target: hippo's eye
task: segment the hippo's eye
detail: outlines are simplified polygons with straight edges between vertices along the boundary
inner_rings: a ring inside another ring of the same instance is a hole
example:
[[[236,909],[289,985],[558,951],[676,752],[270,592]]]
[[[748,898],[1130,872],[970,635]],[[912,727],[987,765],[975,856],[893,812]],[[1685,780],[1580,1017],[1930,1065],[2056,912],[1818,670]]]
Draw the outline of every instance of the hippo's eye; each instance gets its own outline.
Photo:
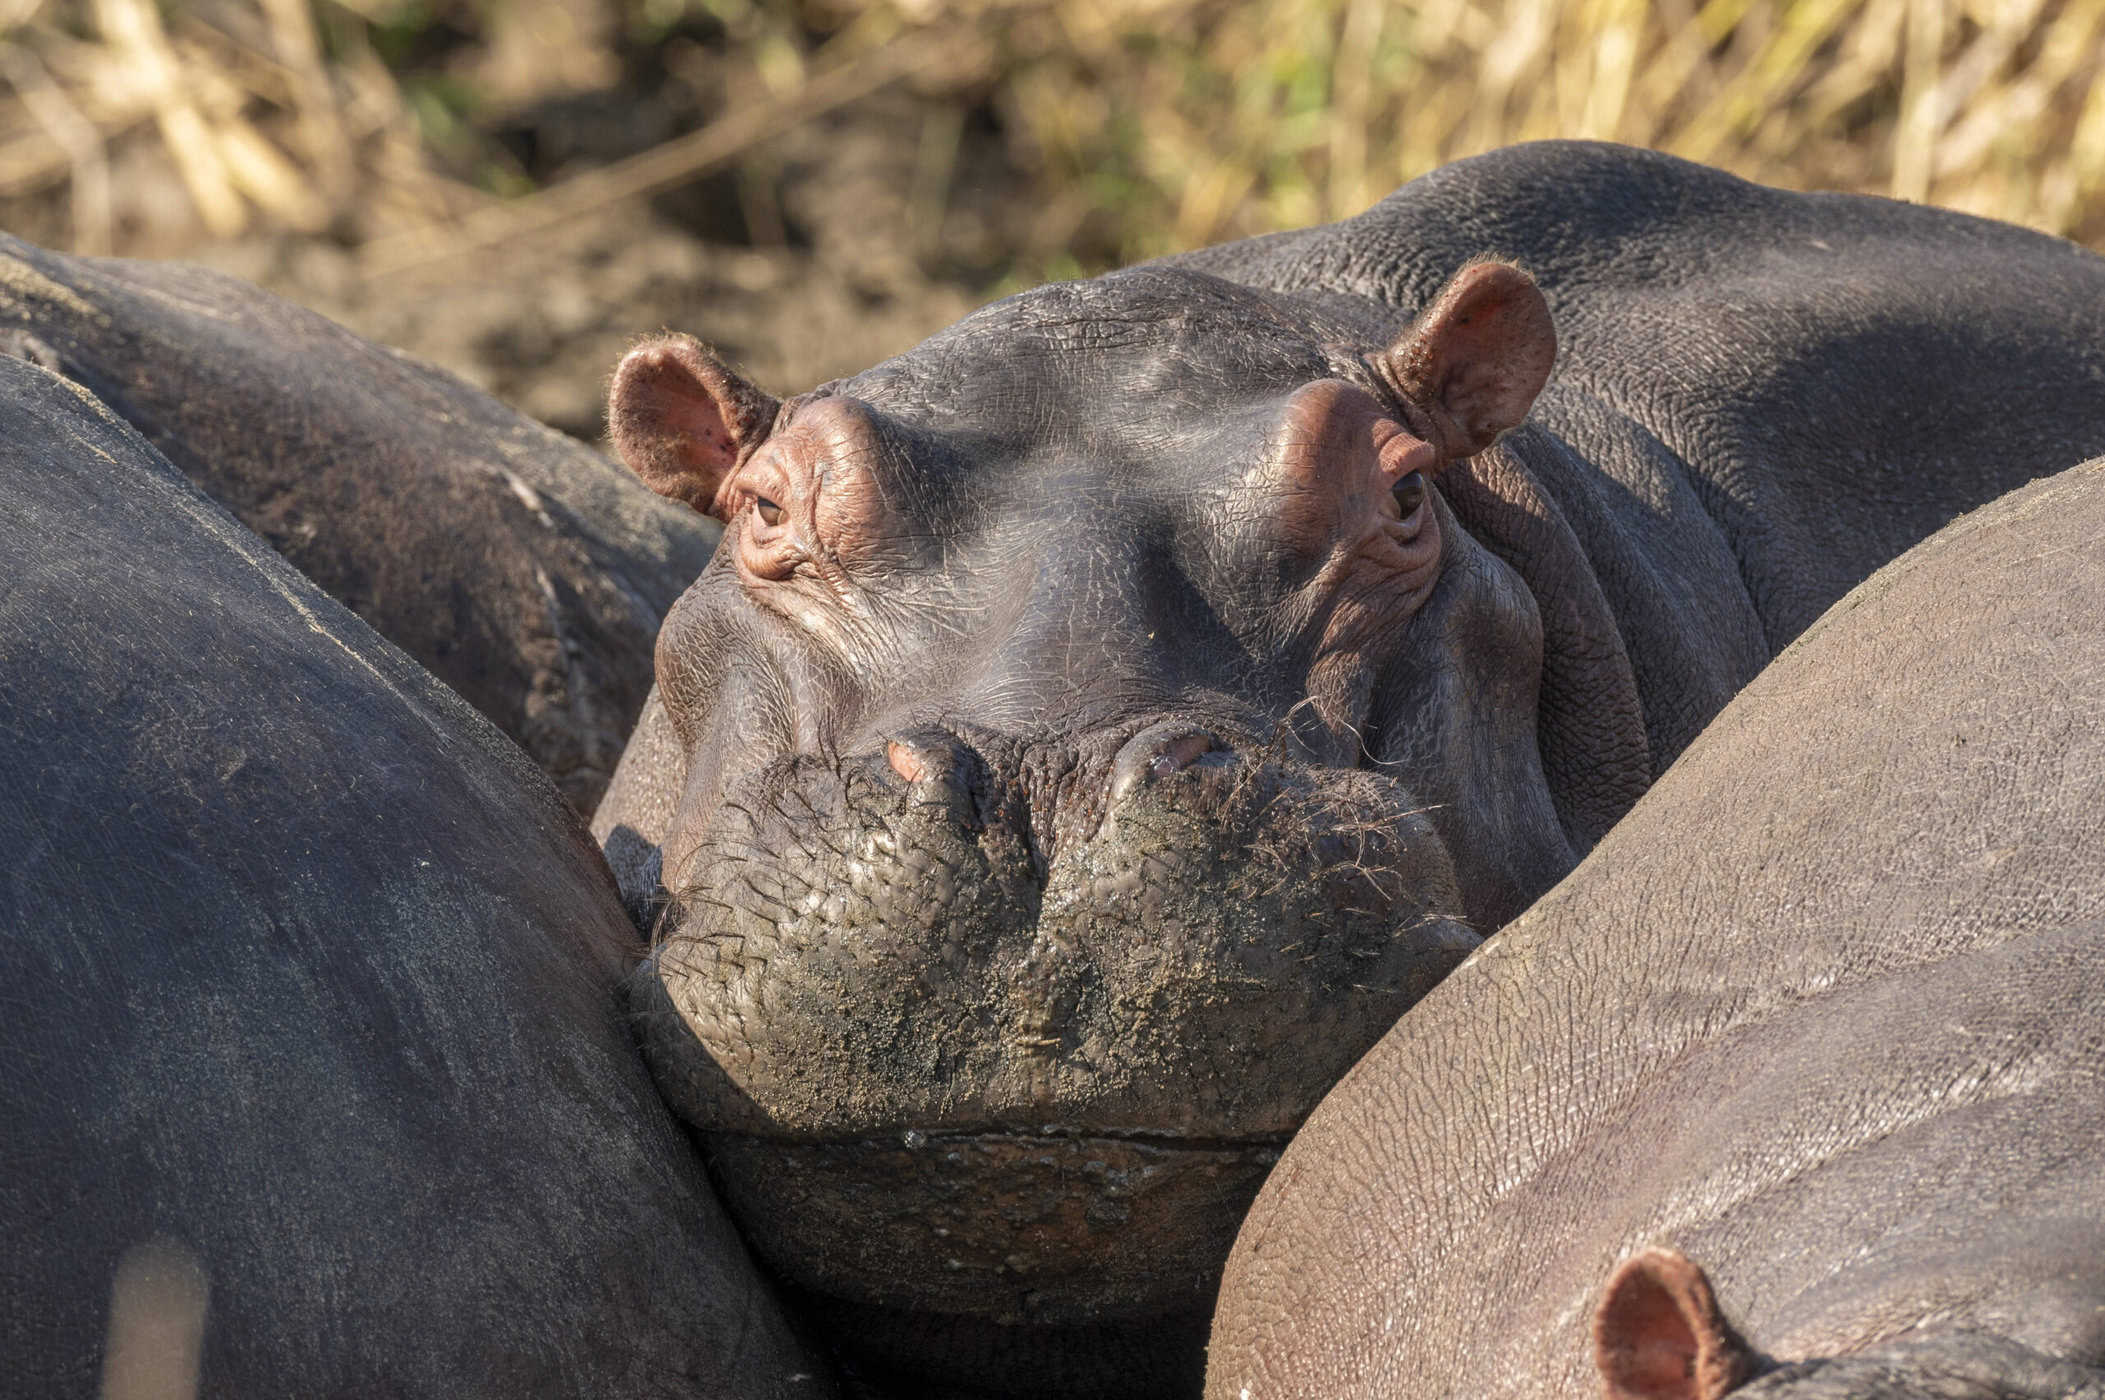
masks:
[[[1426,492],[1426,482],[1422,473],[1414,471],[1402,477],[1391,490],[1396,504],[1399,519],[1407,519],[1423,502]]]
[[[784,520],[784,509],[777,503],[766,497],[757,495],[754,499],[754,509],[761,522],[770,527],[779,526]]]

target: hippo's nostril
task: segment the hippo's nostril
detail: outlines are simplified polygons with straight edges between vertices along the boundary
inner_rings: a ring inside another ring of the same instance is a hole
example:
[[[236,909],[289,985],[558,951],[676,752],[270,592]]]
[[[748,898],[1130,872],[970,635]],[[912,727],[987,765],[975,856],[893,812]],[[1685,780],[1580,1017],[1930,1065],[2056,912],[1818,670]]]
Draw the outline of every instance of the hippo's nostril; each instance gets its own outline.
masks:
[[[895,740],[887,743],[885,751],[888,764],[896,774],[909,783],[921,781],[929,772],[929,754],[912,745]]]
[[[1213,750],[1217,746],[1210,735],[1198,734],[1176,741],[1156,756],[1148,766],[1149,777],[1161,777],[1181,770],[1202,755]]]
[[[946,731],[930,728],[899,733],[883,745],[884,761],[894,774],[911,786],[923,790],[925,795],[940,793],[951,799],[968,795],[978,769],[978,761],[973,751]]]
[[[1211,733],[1172,721],[1166,721],[1149,727],[1122,746],[1114,762],[1110,787],[1110,796],[1115,802],[1148,783],[1182,771],[1203,755],[1221,747],[1220,741]]]

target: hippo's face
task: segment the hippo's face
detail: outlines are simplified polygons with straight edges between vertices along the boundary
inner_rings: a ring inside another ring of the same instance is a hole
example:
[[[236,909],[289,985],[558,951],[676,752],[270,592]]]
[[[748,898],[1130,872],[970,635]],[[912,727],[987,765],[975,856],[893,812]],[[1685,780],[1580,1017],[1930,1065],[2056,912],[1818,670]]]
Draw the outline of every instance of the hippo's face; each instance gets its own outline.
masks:
[[[669,899],[644,976],[648,1052],[672,1104],[710,1138],[721,1180],[760,1250],[801,1285],[851,1303],[1051,1325],[1203,1308],[1241,1212],[1277,1148],[1345,1068],[1476,943],[1571,864],[1536,757],[1541,625],[1527,588],[1456,521],[1436,474],[1520,421],[1547,376],[1555,346],[1541,294],[1516,268],[1469,266],[1400,339],[1336,311],[1159,268],[1043,290],[987,308],[894,362],[779,406],[682,338],[641,345],[617,372],[611,409],[618,447],[647,482],[725,521],[723,547],[666,621],[657,651],[661,693],[687,759],[662,868]]]

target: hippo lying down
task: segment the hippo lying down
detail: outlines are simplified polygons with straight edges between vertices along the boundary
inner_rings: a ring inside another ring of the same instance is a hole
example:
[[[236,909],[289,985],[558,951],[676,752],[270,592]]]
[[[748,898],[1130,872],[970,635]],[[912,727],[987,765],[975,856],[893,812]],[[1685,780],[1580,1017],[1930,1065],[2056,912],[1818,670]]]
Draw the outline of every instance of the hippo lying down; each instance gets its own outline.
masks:
[[[1640,1400],[2056,1400],[2105,1397],[2105,788],[2105,556],[2105,460],[2036,484],[1965,518],[1887,567],[1824,618],[1743,693],[1580,868],[1398,1023],[1314,1112],[1252,1209],[1222,1281],[1206,1394],[1224,1400],[1398,1396]]]
[[[0,987],[0,1393],[12,1397],[465,1397],[603,1400],[816,1400],[834,1391],[755,1271],[636,1052],[619,996],[633,936],[603,862],[555,787],[491,725],[198,492],[141,434],[77,385],[0,355]]]
[[[871,1375],[1022,1393],[1153,1393],[1196,1385],[1205,1314],[1236,1222],[1283,1143],[1330,1084],[1462,957],[1564,875],[1770,655],[1869,571],[1967,507],[2105,448],[2105,263],[2068,244],[1981,220],[1878,200],[1779,193],[1649,152],[1559,142],[1518,148],[1437,171],[1348,222],[1224,247],[1002,301],[864,374],[779,403],[679,336],[638,346],[612,383],[615,440],[645,482],[726,523],[725,547],[668,616],[657,649],[658,689],[595,822],[635,902],[664,893],[638,999],[660,1088],[709,1143],[716,1175],[752,1241]]]
[[[590,812],[607,782],[647,691],[650,647],[663,612],[708,558],[718,527],[656,497],[584,445],[533,422],[445,372],[229,277],[179,263],[71,257],[0,235],[0,354],[29,360],[77,382],[136,428],[181,471],[306,575],[484,713],[549,772],[580,811]]]

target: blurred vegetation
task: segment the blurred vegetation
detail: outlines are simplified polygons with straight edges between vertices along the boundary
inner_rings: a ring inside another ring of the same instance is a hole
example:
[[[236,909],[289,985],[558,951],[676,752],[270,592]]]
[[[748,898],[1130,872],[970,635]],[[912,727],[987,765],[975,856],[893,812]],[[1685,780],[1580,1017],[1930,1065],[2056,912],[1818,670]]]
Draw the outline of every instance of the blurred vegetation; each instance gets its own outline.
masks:
[[[1592,136],[1659,147],[1779,185],[1879,192],[1991,214],[2096,243],[2105,242],[2105,0],[1268,0],[165,0],[0,0],[0,222],[79,249],[159,252],[182,239],[273,227],[331,237],[385,271],[447,249],[498,243],[621,201],[712,183],[712,206],[686,210],[704,238],[765,243],[797,236],[780,200],[791,138],[868,109],[903,156],[898,189],[923,267],[983,288],[1091,271],[1165,251],[1350,214],[1433,165],[1519,139]],[[31,209],[64,211],[52,230],[36,227]]]

